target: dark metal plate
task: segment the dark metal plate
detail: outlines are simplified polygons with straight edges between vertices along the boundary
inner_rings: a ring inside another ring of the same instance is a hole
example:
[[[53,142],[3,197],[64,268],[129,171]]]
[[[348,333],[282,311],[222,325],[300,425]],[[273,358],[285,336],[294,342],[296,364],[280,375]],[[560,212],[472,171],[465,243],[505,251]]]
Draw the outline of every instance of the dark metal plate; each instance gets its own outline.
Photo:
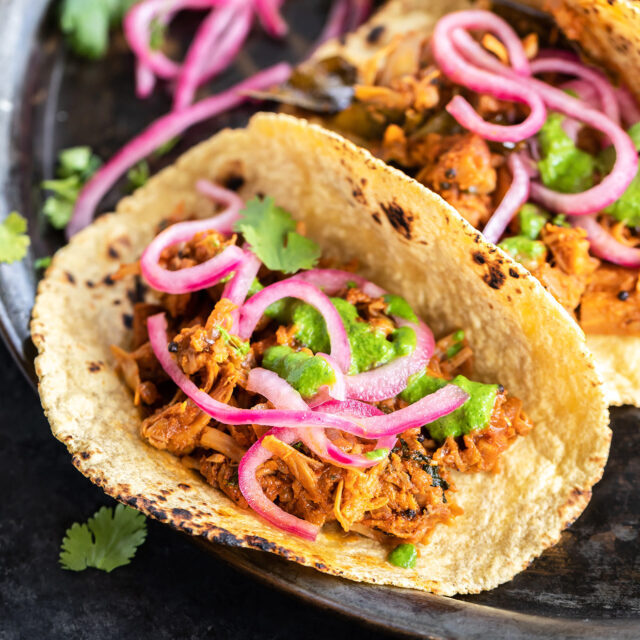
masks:
[[[613,411],[614,437],[610,462],[585,514],[562,536],[562,540],[508,584],[476,596],[445,598],[405,590],[356,584],[306,569],[265,553],[208,545],[206,549],[258,578],[319,605],[380,627],[417,637],[440,638],[640,638],[640,499],[635,485],[640,481],[640,411],[628,408]],[[53,175],[58,149],[78,144],[90,144],[104,159],[169,106],[169,98],[161,93],[144,104],[134,98],[132,60],[122,41],[116,42],[106,62],[83,63],[65,53],[47,10],[48,0],[5,0],[0,3],[0,218],[15,208],[28,218],[33,250],[23,263],[0,266],[0,329],[9,348],[28,377],[33,380],[33,347],[29,341],[28,322],[37,282],[33,257],[51,254],[62,242],[62,235],[49,229],[39,216],[41,198],[38,182]],[[284,45],[256,32],[236,64],[218,80],[214,88],[225,87],[258,68],[282,59],[299,60],[319,31],[329,4],[328,0],[292,0],[286,5],[293,32]],[[249,106],[192,129],[170,156],[152,166],[157,169],[196,141],[227,125],[244,125],[252,110]],[[104,210],[115,204],[122,190],[103,203]],[[188,19],[177,29],[189,29]]]

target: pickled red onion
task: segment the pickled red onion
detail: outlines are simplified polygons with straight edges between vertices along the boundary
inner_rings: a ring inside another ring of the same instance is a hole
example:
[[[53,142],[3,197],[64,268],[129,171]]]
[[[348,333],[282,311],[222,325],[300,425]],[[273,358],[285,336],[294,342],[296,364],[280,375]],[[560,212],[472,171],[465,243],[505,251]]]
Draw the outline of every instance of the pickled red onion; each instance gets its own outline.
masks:
[[[142,254],[140,261],[142,275],[150,286],[159,291],[176,294],[196,291],[213,285],[234,270],[241,270],[243,262],[251,260],[251,266],[247,270],[255,266],[255,262],[248,253],[233,245],[226,247],[221,253],[198,265],[173,271],[164,268],[159,265],[160,256],[167,247],[190,240],[196,233],[214,230],[224,233],[229,233],[238,217],[242,200],[233,192],[206,181],[198,181],[197,189],[226,203],[226,210],[211,218],[177,223],[167,228],[155,237]],[[247,290],[255,274],[254,272],[247,286]]]
[[[435,59],[441,71],[454,82],[475,91],[489,94],[499,99],[510,100],[526,104],[531,111],[522,123],[514,125],[498,125],[483,120],[464,97],[457,95],[446,106],[447,111],[464,127],[489,140],[504,142],[518,142],[537,133],[546,120],[546,109],[540,96],[535,92],[531,92],[523,80],[530,72],[529,63],[521,43],[513,29],[505,22],[490,12],[469,10],[450,14],[440,19],[436,25],[432,39],[432,48]],[[505,78],[469,62],[459,53],[455,44],[455,35],[466,34],[465,29],[483,29],[493,32],[501,38],[507,48],[512,66],[513,77]]]
[[[274,302],[287,297],[297,298],[316,308],[323,317],[325,321],[331,345],[331,354],[337,362],[341,370],[346,373],[350,369],[351,359],[351,349],[347,334],[340,315],[327,296],[316,287],[309,283],[293,277],[275,283],[266,287],[251,297],[241,309],[238,336],[245,340],[249,339],[266,308]]]
[[[530,189],[531,197],[539,202],[548,209],[573,215],[584,215],[600,211],[615,201],[622,195],[636,175],[638,164],[637,153],[633,142],[627,133],[603,114],[586,106],[580,101],[568,95],[560,89],[551,86],[537,79],[532,78],[528,80],[529,90],[540,95],[548,107],[586,124],[606,135],[611,141],[616,151],[616,160],[610,173],[604,177],[599,184],[581,193],[571,194],[556,192],[537,183],[531,183]],[[515,72],[490,55],[467,32],[459,31],[455,33],[455,45],[468,59],[472,59],[485,68],[511,79],[516,77]]]
[[[486,240],[494,244],[498,242],[510,222],[519,209],[528,199],[530,187],[529,171],[525,163],[517,153],[510,153],[508,160],[508,166],[512,174],[512,182],[507,192],[487,223],[482,232]]]
[[[380,401],[394,397],[406,388],[409,377],[419,371],[428,364],[434,350],[434,338],[432,332],[422,320],[417,325],[396,317],[396,322],[401,326],[411,327],[416,332],[416,346],[413,352],[409,355],[398,357],[388,363],[367,371],[346,377],[347,397],[370,402]]]
[[[251,251],[245,250],[243,260],[237,268],[231,280],[225,285],[221,297],[229,300],[239,307],[244,303],[248,294],[250,287],[260,268],[261,262]],[[231,314],[233,320],[230,332],[235,334],[239,318],[239,309],[234,309]]]
[[[288,33],[288,28],[287,24],[280,13],[280,7],[283,0],[253,0],[254,8],[257,13],[261,23],[266,32],[271,35],[279,38],[284,36]]]
[[[133,5],[124,17],[123,26],[125,37],[130,47],[138,59],[158,76],[164,79],[172,79],[178,77],[180,70],[180,65],[167,57],[163,52],[151,49],[151,26],[153,21],[160,18],[164,24],[167,20],[162,17],[168,13],[172,15],[178,11],[186,9],[198,10],[211,8],[218,3],[214,0],[144,0]]]
[[[590,251],[596,256],[614,264],[629,268],[640,268],[640,248],[627,246],[617,240],[603,227],[598,222],[594,216],[581,216],[579,217],[570,217],[570,221],[573,226],[585,229],[590,245]]]
[[[251,9],[247,7],[242,8],[237,2],[229,2],[221,7],[213,8],[201,23],[185,57],[184,63],[181,65],[174,96],[173,111],[179,111],[189,106],[193,101],[194,96],[205,68],[210,58],[220,58],[220,49],[214,49],[215,45],[220,41],[225,33],[234,26],[234,22],[251,24]],[[244,39],[241,31],[231,43],[237,53]]]
[[[620,121],[620,112],[618,100],[613,88],[606,77],[602,73],[579,62],[557,57],[539,57],[531,62],[531,70],[532,74],[551,72],[577,76],[592,86],[599,98],[602,112],[617,125]]]
[[[314,542],[320,529],[319,527],[286,512],[268,499],[256,477],[258,467],[272,457],[272,453],[262,446],[263,439],[268,436],[273,436],[287,444],[291,444],[299,440],[299,436],[295,429],[281,428],[273,428],[253,444],[245,454],[240,462],[238,469],[238,486],[249,507],[266,520],[281,530]]]
[[[73,215],[66,232],[69,238],[90,223],[96,208],[102,198],[119,178],[132,166],[153,152],[162,144],[172,139],[194,124],[217,115],[242,103],[247,99],[246,91],[265,88],[284,81],[290,75],[291,67],[285,63],[281,63],[262,71],[222,93],[204,99],[178,113],[172,113],[159,118],[139,135],[124,146],[110,161],[103,165],[83,188],[75,204]]]

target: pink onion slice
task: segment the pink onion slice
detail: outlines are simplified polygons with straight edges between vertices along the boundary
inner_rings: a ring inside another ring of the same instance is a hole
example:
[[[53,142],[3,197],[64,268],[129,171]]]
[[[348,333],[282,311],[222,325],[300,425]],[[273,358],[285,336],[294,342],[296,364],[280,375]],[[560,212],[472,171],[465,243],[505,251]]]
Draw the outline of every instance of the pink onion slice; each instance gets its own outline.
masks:
[[[406,388],[409,377],[419,371],[427,365],[433,353],[435,344],[433,334],[424,322],[420,321],[417,325],[396,317],[397,324],[410,327],[416,332],[416,346],[413,352],[406,356],[398,357],[388,363],[365,372],[346,377],[347,395],[350,398],[371,402],[381,401],[395,396]]]
[[[241,268],[245,255],[242,249],[234,245],[228,246],[219,254],[200,264],[175,271],[171,271],[160,266],[158,262],[164,249],[175,244],[188,241],[198,232],[211,230],[214,219],[193,221],[172,225],[156,236],[149,246],[144,251],[140,260],[140,266],[143,277],[150,286],[158,291],[175,294],[187,293],[200,290],[214,285],[230,273]]]
[[[312,269],[296,274],[293,278],[311,283],[328,295],[332,295],[345,288],[352,282],[367,295],[374,298],[384,296],[386,291],[359,275],[349,272],[336,269]]]
[[[441,18],[436,25],[432,40],[432,48],[435,59],[442,72],[454,82],[475,91],[489,94],[499,99],[516,101],[527,105],[531,111],[522,123],[508,126],[489,123],[482,119],[463,96],[455,96],[446,107],[447,111],[463,126],[486,139],[503,142],[518,142],[537,133],[546,120],[546,111],[543,101],[537,93],[531,92],[521,76],[529,75],[529,63],[523,48],[516,34],[507,23],[490,12],[469,10],[453,13]],[[472,64],[459,54],[454,39],[460,34],[468,35],[464,29],[481,29],[491,31],[501,38],[508,50],[513,68],[513,77],[507,78]]]
[[[579,62],[561,58],[545,57],[540,57],[531,62],[531,73],[536,74],[550,72],[560,73],[568,75],[574,75],[588,82],[598,94],[603,113],[617,125],[620,121],[620,111],[617,97],[613,88],[606,77],[596,69],[590,68]]]
[[[124,146],[110,161],[103,165],[83,188],[76,202],[72,218],[67,228],[67,236],[70,237],[90,223],[96,208],[102,198],[119,178],[132,166],[150,154],[161,145],[175,137],[194,124],[212,117],[237,106],[247,99],[246,92],[264,88],[283,82],[290,75],[291,67],[284,62],[262,71],[222,93],[202,100],[178,113],[172,113],[158,119],[139,135]]]
[[[303,411],[308,408],[301,396],[294,388],[272,371],[260,368],[254,368],[249,373],[247,384],[247,390],[263,395],[278,409],[286,409]],[[333,443],[322,428],[313,427],[308,429],[298,429],[298,435],[300,440],[314,453],[321,459],[341,466],[363,468],[375,466],[380,460],[373,460],[363,455],[346,453]],[[391,443],[395,446],[395,435],[380,440],[375,448],[388,448]]]
[[[575,194],[558,193],[537,183],[531,183],[530,190],[531,197],[550,210],[566,213],[572,215],[583,215],[598,212],[617,200],[625,191],[635,176],[638,168],[637,153],[633,142],[627,133],[603,114],[587,106],[563,91],[531,77],[528,81],[530,91],[539,94],[549,108],[584,123],[606,135],[611,141],[616,151],[616,160],[610,173],[597,185],[586,191]],[[485,51],[468,33],[460,31],[456,35],[456,46],[469,58],[486,68],[511,78],[515,76],[514,72]]]
[[[237,307],[241,307],[247,296],[252,283],[256,276],[261,266],[261,262],[251,251],[245,250],[243,260],[238,267],[234,275],[231,279],[225,286],[221,297],[229,300],[234,303]],[[234,334],[237,330],[239,318],[239,308],[231,312],[233,320],[232,326],[230,332]]]
[[[178,11],[186,9],[210,9],[216,2],[212,0],[145,0],[137,3],[126,13],[123,23],[124,34],[129,45],[139,60],[161,78],[170,79],[177,77],[180,70],[180,65],[170,59],[160,51],[154,51],[151,47],[151,25],[153,20],[168,14],[172,15]],[[163,18],[163,22],[168,21]]]
[[[250,30],[253,16],[250,4],[244,4],[244,0],[229,0],[228,4],[213,10],[202,23],[195,38],[188,51],[179,76],[174,97],[173,111],[181,110],[192,104],[197,87],[212,79],[229,66],[240,50]]]
[[[280,38],[285,36],[288,31],[288,25],[281,15],[280,10],[281,0],[253,0],[254,6],[263,27],[268,34],[274,37]]]
[[[158,264],[161,255],[165,248],[192,239],[196,233],[214,230],[224,233],[229,233],[238,217],[242,201],[235,193],[206,181],[201,180],[197,184],[197,189],[227,204],[226,210],[211,218],[183,222],[172,225],[156,236],[143,252],[140,261],[141,272],[148,284],[157,290],[175,294],[191,292],[212,286],[235,269],[240,270],[243,262],[252,258],[238,247],[233,245],[225,248],[223,252],[198,265],[175,271],[167,270]]]
[[[590,251],[596,256],[614,264],[629,268],[640,268],[640,248],[627,246],[617,240],[604,228],[599,224],[594,216],[581,216],[579,217],[571,217],[570,221],[573,226],[582,228],[586,230],[590,246]]]
[[[517,153],[510,153],[508,160],[508,166],[512,174],[512,180],[511,185],[482,232],[486,240],[494,244],[498,242],[512,219],[519,209],[527,200],[529,196],[530,184],[529,172],[525,163]]]
[[[136,94],[138,98],[145,99],[149,97],[155,88],[156,82],[156,77],[152,70],[141,62],[137,60],[136,65]]]
[[[193,101],[199,78],[202,74],[209,58],[215,50],[214,46],[225,31],[229,29],[237,15],[236,3],[230,2],[220,7],[212,9],[200,25],[188,50],[183,64],[180,69],[174,97],[173,111],[179,111],[190,105]]]
[[[325,321],[331,345],[331,355],[337,362],[341,370],[346,373],[350,369],[351,359],[351,350],[346,331],[340,315],[327,296],[316,287],[307,282],[292,277],[275,283],[264,288],[247,301],[241,310],[238,335],[244,340],[249,339],[267,307],[278,300],[288,297],[297,298],[316,308],[323,317]]]
[[[220,423],[235,425],[255,424],[265,426],[277,426],[298,428],[302,425],[312,427],[312,426],[327,427],[345,430],[354,429],[355,422],[336,415],[324,414],[310,410],[301,411],[250,409],[241,409],[219,402],[198,388],[182,371],[168,350],[167,325],[165,314],[160,313],[147,319],[150,344],[155,355],[164,370],[178,387],[202,410]]]
[[[286,512],[268,499],[256,477],[257,468],[272,457],[272,453],[262,446],[262,442],[266,436],[270,435],[275,437],[287,444],[291,444],[300,439],[295,429],[279,428],[274,428],[252,445],[243,457],[238,468],[238,483],[240,491],[251,509],[276,527],[286,532],[311,541],[315,540],[319,531],[319,527]]]

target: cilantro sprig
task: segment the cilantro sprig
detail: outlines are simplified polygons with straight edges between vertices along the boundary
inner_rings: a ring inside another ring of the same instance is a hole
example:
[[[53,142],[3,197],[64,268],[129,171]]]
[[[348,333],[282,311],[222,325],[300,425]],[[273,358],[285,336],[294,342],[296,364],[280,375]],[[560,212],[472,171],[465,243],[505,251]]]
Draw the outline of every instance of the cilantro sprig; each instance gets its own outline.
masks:
[[[11,212],[0,224],[0,262],[11,263],[21,260],[25,257],[28,248],[30,244],[30,237],[26,234],[27,228],[27,223],[26,219],[16,212]]]
[[[65,228],[71,217],[75,203],[82,188],[87,181],[101,165],[101,161],[88,146],[80,146],[67,149],[60,152],[58,158],[57,179],[43,181],[41,187],[52,193],[47,198],[43,207],[43,213],[54,228],[59,229]]]
[[[273,198],[267,197],[261,200],[257,197],[246,203],[245,209],[241,213],[241,219],[236,222],[234,230],[242,234],[254,253],[270,270],[288,273],[294,273],[301,269],[309,269],[313,268],[321,253],[319,246],[314,242],[296,232],[296,224],[289,213],[283,209],[275,205]]]
[[[75,523],[67,530],[61,546],[60,561],[62,568],[74,571],[82,571],[90,566],[110,573],[115,568],[129,564],[137,549],[146,539],[146,519],[143,514],[129,507],[119,504],[116,508],[102,507],[84,524]]]
[[[126,12],[138,0],[62,0],[60,5],[59,24],[68,44],[77,55],[90,59],[100,59],[106,54],[109,43],[109,33],[112,28],[120,24]]]

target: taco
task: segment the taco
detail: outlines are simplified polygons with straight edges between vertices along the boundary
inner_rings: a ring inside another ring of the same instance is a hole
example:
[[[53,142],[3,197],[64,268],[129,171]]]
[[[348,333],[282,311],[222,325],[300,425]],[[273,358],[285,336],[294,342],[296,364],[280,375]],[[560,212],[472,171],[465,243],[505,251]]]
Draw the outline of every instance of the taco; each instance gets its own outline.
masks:
[[[40,286],[31,321],[41,399],[55,436],[69,448],[75,466],[112,496],[186,532],[214,542],[266,550],[323,571],[355,580],[454,594],[493,588],[527,566],[583,511],[606,462],[611,435],[601,384],[577,325],[526,270],[488,244],[441,198],[336,134],[291,117],[258,114],[244,130],[226,130],[194,148],[58,251]],[[226,207],[217,217],[211,196]]]
[[[526,266],[579,323],[602,371],[609,404],[640,404],[640,183],[637,154],[640,147],[640,86],[636,81],[640,43],[640,17],[632,2],[584,3],[570,0],[547,3],[558,24],[553,24],[548,15],[496,4],[492,13],[462,1],[400,0],[388,4],[345,43],[330,42],[294,73],[288,84],[271,94],[293,112],[318,121],[348,137],[442,196],[489,240]],[[593,67],[582,59],[596,60],[608,66]]]

